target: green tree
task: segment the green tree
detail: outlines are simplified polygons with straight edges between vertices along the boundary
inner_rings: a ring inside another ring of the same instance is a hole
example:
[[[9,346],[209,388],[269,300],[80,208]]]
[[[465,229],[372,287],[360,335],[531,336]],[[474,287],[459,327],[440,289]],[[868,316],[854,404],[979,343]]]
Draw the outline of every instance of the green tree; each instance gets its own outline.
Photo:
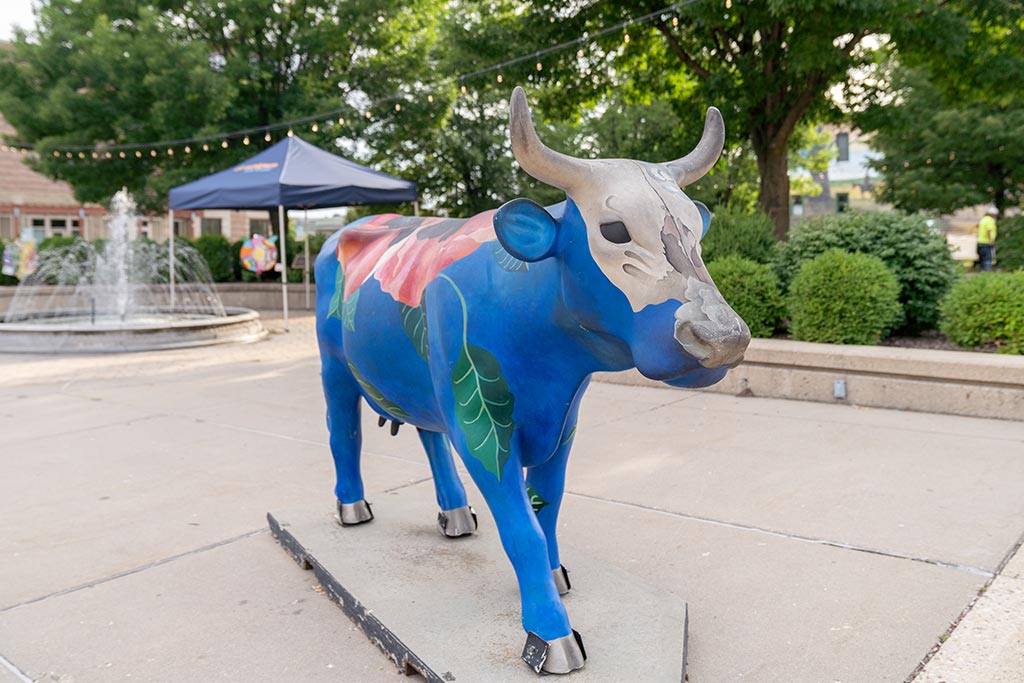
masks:
[[[1020,204],[1024,197],[1024,98],[997,98],[990,101],[983,100],[951,101],[930,78],[927,70],[898,67],[891,82],[896,101],[871,107],[858,116],[863,128],[877,132],[871,143],[884,157],[871,163],[883,178],[880,196],[882,200],[908,212],[923,211],[951,213],[961,208],[983,204],[995,204],[1001,215],[1006,207]]]
[[[231,165],[269,143],[262,134],[233,138],[226,148],[216,143],[192,145],[187,154],[182,145],[124,154],[106,146],[186,138],[259,127],[325,110],[345,109],[343,126],[335,118],[295,132],[330,149],[339,138],[355,139],[363,130],[357,112],[369,89],[394,91],[394,72],[368,68],[375,54],[387,52],[390,64],[405,77],[421,41],[412,38],[404,50],[395,47],[412,26],[430,24],[429,1],[355,0],[327,4],[265,0],[44,0],[38,5],[35,31],[17,34],[11,51],[0,62],[0,110],[17,130],[17,138],[37,144],[40,154],[35,166],[47,175],[69,181],[81,201],[104,201],[121,186],[127,186],[146,209],[163,208],[168,188]],[[91,151],[68,158],[51,154],[62,145],[95,145],[96,158]],[[276,130],[270,141],[284,134]]]

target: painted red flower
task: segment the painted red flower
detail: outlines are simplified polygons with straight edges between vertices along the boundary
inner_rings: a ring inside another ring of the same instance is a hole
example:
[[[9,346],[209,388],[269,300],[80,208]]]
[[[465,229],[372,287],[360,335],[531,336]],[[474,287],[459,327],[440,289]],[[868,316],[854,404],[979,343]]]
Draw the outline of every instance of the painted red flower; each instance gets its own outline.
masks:
[[[404,217],[394,214],[376,216],[368,221],[345,230],[338,242],[337,255],[345,276],[344,299],[348,299],[372,274],[381,284],[381,289],[400,302],[414,307],[419,305],[426,286],[447,266],[473,253],[480,245],[495,240],[492,210],[465,220],[433,217],[425,218]]]

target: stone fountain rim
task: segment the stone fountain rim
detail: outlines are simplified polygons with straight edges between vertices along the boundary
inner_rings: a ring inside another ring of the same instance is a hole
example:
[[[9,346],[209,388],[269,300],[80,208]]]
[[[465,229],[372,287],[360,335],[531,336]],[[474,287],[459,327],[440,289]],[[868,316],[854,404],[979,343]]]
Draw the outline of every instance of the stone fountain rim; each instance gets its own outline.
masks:
[[[52,354],[59,353],[117,353],[186,348],[231,343],[251,343],[264,339],[268,334],[260,321],[259,312],[241,307],[224,307],[226,316],[213,315],[128,328],[84,328],[78,325],[36,324],[30,322],[0,323],[0,353]]]

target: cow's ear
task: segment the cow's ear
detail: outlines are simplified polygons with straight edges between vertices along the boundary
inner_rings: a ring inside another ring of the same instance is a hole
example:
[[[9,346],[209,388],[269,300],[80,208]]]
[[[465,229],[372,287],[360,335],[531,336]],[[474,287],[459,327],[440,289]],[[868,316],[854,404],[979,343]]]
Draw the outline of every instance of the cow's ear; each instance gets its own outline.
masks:
[[[495,214],[493,220],[495,231],[499,242],[513,257],[526,262],[535,262],[550,256],[554,253],[557,237],[557,222],[545,209],[533,201],[523,198],[517,198],[503,205]]]
[[[702,231],[701,240],[706,235],[710,227],[712,218],[712,214],[706,205],[698,201],[693,201],[700,214],[702,221]]]

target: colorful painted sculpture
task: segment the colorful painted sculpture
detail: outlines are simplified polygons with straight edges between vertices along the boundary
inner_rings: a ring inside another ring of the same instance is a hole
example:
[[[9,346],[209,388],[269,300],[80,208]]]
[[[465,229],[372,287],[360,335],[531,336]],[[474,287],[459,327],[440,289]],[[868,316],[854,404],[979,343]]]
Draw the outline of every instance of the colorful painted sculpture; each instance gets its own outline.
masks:
[[[744,357],[750,330],[719,294],[701,260],[699,241],[711,222],[708,210],[679,190],[706,174],[720,156],[725,131],[719,110],[709,109],[702,138],[693,152],[676,161],[658,164],[627,160],[579,160],[548,149],[536,136],[523,90],[517,87],[511,98],[511,141],[515,157],[527,174],[567,192],[566,202],[546,208],[523,198],[465,220],[381,215],[357,221],[330,237],[317,259],[317,327],[332,452],[335,464],[338,519],[345,527],[373,520],[360,475],[360,397],[385,421],[416,426],[434,475],[441,533],[452,537],[472,533],[477,524],[449,452],[450,439],[491,510],[520,586],[523,626],[528,635],[523,657],[538,673],[567,673],[584,665],[581,637],[572,629],[560,597],[571,588],[557,551],[556,524],[580,401],[594,372],[637,368],[643,375],[681,388],[713,385]]]
[[[258,274],[272,270],[276,266],[278,255],[278,249],[276,243],[278,238],[276,235],[266,238],[257,233],[252,235],[244,241],[239,253],[240,262],[244,269]]]

